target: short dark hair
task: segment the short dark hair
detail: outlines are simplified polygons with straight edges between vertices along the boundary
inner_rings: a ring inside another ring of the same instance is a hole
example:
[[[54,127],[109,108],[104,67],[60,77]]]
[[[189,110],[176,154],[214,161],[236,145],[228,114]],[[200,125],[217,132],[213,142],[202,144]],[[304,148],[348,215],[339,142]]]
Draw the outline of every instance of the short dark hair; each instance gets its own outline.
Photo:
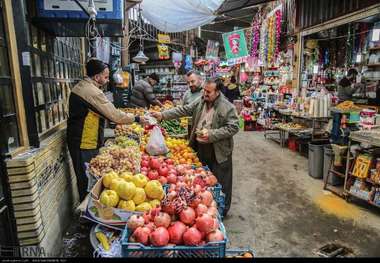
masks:
[[[151,73],[148,77],[154,80],[158,83],[160,82],[159,76],[155,73]]]
[[[200,72],[195,70],[192,70],[188,72],[187,71],[186,76],[189,77],[193,74],[198,75],[196,76],[201,76]]]
[[[356,75],[354,76],[358,75],[358,71],[354,68],[352,68],[348,70],[347,75],[348,76],[353,76]]]

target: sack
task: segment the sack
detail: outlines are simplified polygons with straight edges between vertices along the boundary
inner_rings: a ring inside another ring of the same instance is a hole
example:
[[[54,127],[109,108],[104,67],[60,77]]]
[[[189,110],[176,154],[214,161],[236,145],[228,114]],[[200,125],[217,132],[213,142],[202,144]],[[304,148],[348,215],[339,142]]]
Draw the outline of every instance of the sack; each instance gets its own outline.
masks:
[[[163,155],[167,154],[169,150],[168,149],[165,143],[165,140],[159,127],[157,126],[155,126],[152,130],[151,135],[149,139],[148,143],[146,146],[146,151],[151,155]]]

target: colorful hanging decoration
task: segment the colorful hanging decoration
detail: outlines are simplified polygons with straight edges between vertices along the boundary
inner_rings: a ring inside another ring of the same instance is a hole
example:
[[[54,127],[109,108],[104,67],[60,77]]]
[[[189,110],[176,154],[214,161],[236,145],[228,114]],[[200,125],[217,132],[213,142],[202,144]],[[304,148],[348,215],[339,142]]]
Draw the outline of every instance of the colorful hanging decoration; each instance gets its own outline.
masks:
[[[259,48],[260,36],[261,17],[259,13],[258,14],[254,19],[253,23],[252,24],[252,31],[251,29],[252,35],[252,46],[250,52],[250,56],[253,57],[254,61],[257,61],[259,57],[258,46]]]
[[[274,22],[274,18],[272,15],[270,18],[269,16],[268,29],[268,45],[267,58],[268,64],[269,64],[273,63],[273,59],[275,42],[275,37]]]
[[[282,9],[281,11],[280,9],[275,12],[276,20],[276,41],[275,54],[275,58],[277,61],[280,51],[280,47],[281,31],[281,27],[282,13]]]
[[[267,55],[266,57],[267,51],[267,25],[268,21],[266,20],[264,20],[261,27],[260,32],[260,52],[259,57],[260,61],[259,65],[262,66],[266,66],[267,62]]]

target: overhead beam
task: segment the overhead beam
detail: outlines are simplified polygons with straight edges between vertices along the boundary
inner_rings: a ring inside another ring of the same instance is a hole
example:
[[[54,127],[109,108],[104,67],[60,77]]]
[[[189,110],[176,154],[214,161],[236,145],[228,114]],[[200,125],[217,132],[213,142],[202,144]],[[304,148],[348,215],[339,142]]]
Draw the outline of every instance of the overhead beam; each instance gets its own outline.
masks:
[[[221,15],[226,13],[235,11],[240,10],[244,10],[246,9],[255,7],[263,4],[268,2],[272,2],[274,0],[264,0],[257,2],[249,4],[247,3],[251,2],[248,0],[246,3],[241,6],[225,10],[219,10],[216,15]]]

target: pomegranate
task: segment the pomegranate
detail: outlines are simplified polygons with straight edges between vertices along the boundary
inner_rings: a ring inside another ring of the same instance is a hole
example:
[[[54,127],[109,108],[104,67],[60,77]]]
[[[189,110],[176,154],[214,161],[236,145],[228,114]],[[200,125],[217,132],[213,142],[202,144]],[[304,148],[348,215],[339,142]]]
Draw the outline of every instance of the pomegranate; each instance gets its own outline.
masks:
[[[185,168],[185,166],[183,165],[177,165],[177,170],[180,175],[184,174]]]
[[[196,226],[198,230],[207,234],[215,230],[214,225],[214,218],[208,214],[204,213],[200,218],[199,216],[196,220]]]
[[[147,176],[149,179],[150,180],[157,180],[159,177],[159,175],[157,171],[155,170],[150,170],[147,175]]]
[[[194,192],[197,193],[201,192],[202,188],[199,184],[195,184],[193,187]]]
[[[210,175],[207,177],[209,181],[209,185],[211,186],[215,186],[216,185],[218,181],[216,177],[215,176],[211,174],[212,175]]]
[[[188,208],[183,209],[179,215],[181,221],[184,223],[188,225],[192,225],[194,223],[195,217],[195,212],[193,208],[190,207],[186,207]]]
[[[144,222],[146,224],[147,224],[151,221],[151,217],[150,213],[147,212],[143,214]]]
[[[162,176],[161,175],[158,179],[162,186],[163,185],[164,185],[168,183],[168,181],[167,177]]]
[[[190,202],[189,206],[190,204],[190,207],[194,208],[194,209],[198,207],[199,204],[201,204],[201,198],[198,196],[197,196]]]
[[[202,188],[204,188],[206,185],[205,181],[203,180],[201,176],[196,176],[193,181],[193,185],[198,185]]]
[[[206,206],[203,204],[199,204],[196,209],[196,213],[198,217],[202,216],[203,214],[207,213],[208,209],[207,206]]]
[[[170,215],[174,215],[175,213],[175,208],[173,204],[171,203],[170,203],[166,205],[162,204],[162,211],[168,213]]]
[[[155,207],[157,208],[154,208],[150,210],[151,220],[154,220],[155,216],[156,216],[160,213],[161,209],[160,207]]]
[[[144,225],[145,221],[143,216],[137,215],[132,215],[128,220],[127,224],[128,228],[132,230],[133,231],[139,227],[145,226]]]
[[[184,177],[182,176],[177,176],[177,181],[180,182],[184,182]]]
[[[216,216],[218,212],[217,208],[215,207],[209,207],[207,213],[208,214],[213,217],[217,217]]]
[[[169,234],[167,229],[163,227],[159,227],[150,233],[149,238],[150,241],[153,246],[159,246],[157,247],[166,246],[169,242]]]
[[[170,224],[171,220],[170,215],[164,212],[160,212],[156,217],[155,215],[154,222],[157,227],[163,227],[168,228]]]
[[[144,168],[148,168],[149,166],[149,161],[147,160],[142,160],[141,163],[141,167]]]
[[[170,242],[178,245],[183,243],[183,235],[187,228],[186,225],[179,221],[176,221],[175,223],[168,228],[168,230],[170,238]]]
[[[156,229],[156,224],[155,226],[154,222],[150,222],[146,224],[145,227],[149,228],[151,231],[151,232]]]
[[[133,232],[132,236],[132,240],[138,243],[141,243],[145,245],[148,245],[149,241],[149,237],[151,233],[151,231],[149,228],[145,227],[139,227]]]
[[[198,229],[195,227],[191,227],[184,232],[183,237],[184,244],[187,245],[192,246],[196,246],[200,244],[202,240],[202,236]]]
[[[167,159],[165,160],[166,164],[170,165],[174,165],[174,160],[169,158],[170,159]]]
[[[177,181],[177,176],[173,173],[169,173],[168,177],[167,175],[167,180],[169,184],[175,184]]]
[[[224,239],[224,234],[218,229],[214,231],[209,233],[206,238],[207,241],[210,242],[214,242],[223,241]]]
[[[153,156],[150,160],[149,164],[151,168],[155,170],[159,170],[159,169],[161,165],[161,164],[159,160],[160,159],[158,159],[154,157]]]
[[[213,200],[213,196],[212,193],[206,190],[206,191],[201,192],[200,194],[202,201],[202,203],[208,207],[210,206]]]
[[[159,175],[162,176],[167,177],[168,175],[169,170],[166,165],[161,165],[159,169]]]

